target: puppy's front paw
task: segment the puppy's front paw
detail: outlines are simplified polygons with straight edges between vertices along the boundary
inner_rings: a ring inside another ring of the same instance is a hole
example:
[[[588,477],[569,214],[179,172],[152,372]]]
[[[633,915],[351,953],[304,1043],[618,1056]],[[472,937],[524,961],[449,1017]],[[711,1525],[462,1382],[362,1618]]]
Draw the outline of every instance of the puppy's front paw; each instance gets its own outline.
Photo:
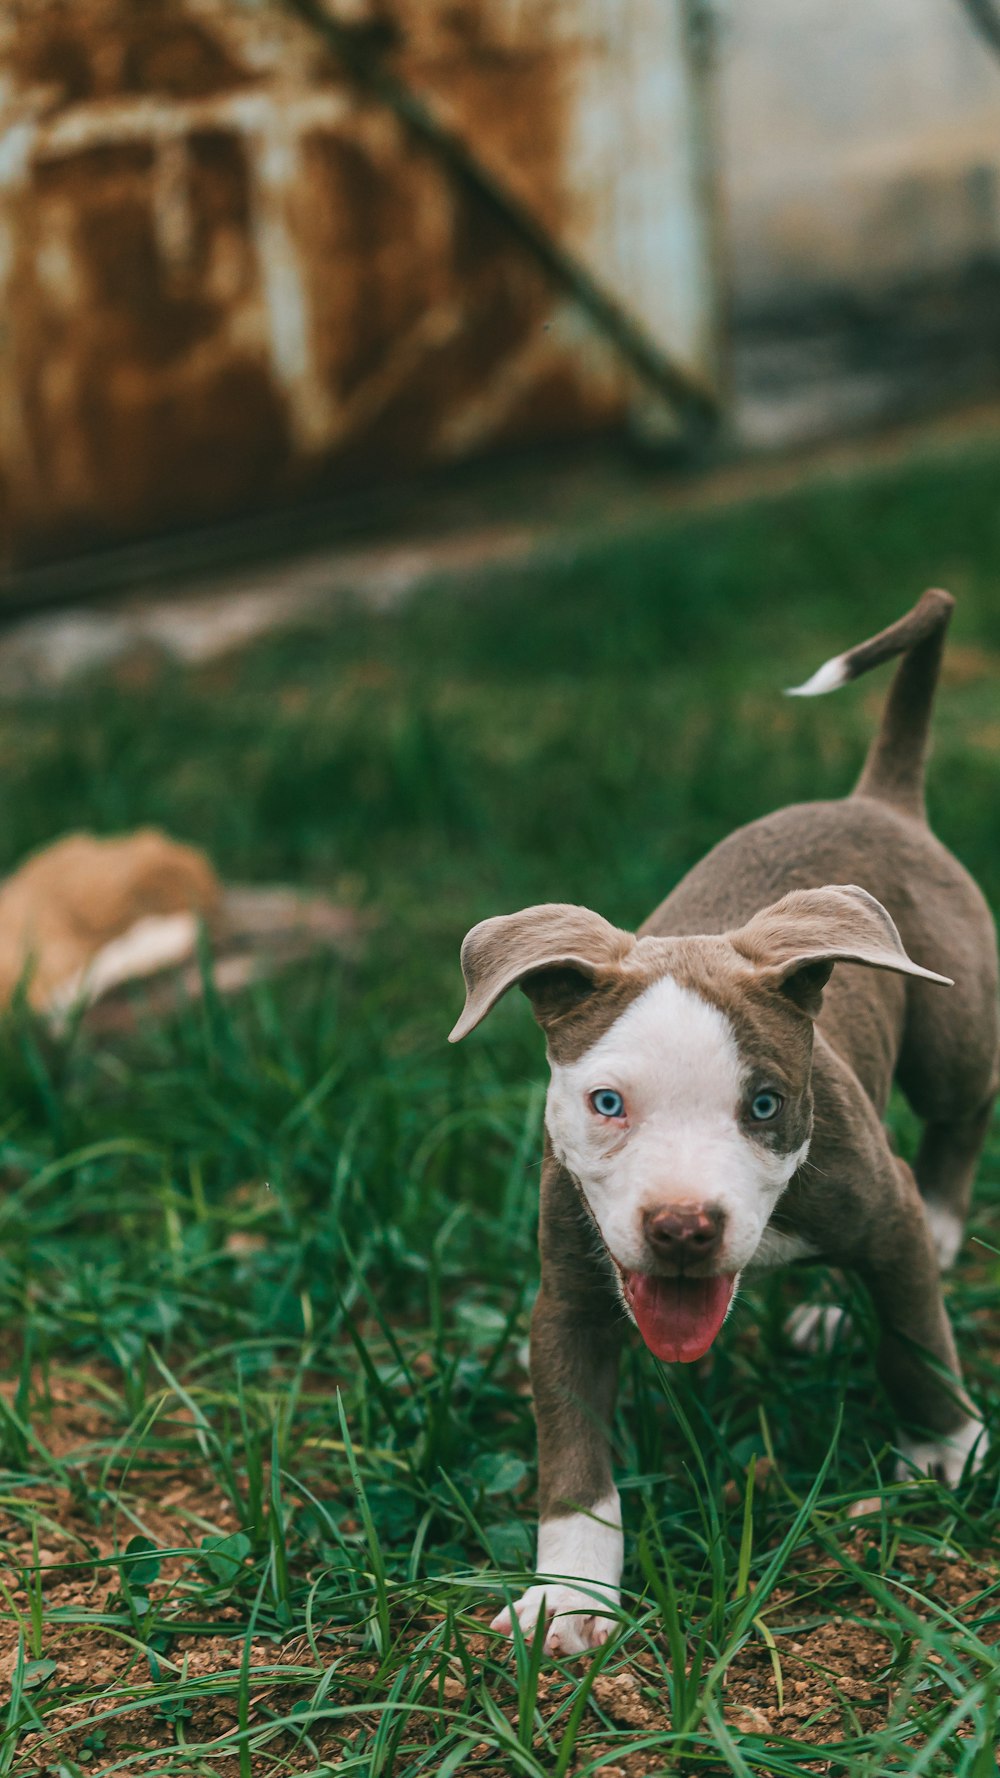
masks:
[[[533,1585],[510,1607],[505,1607],[493,1620],[491,1628],[508,1635],[512,1634],[512,1612],[516,1616],[523,1634],[529,1642],[534,1634],[540,1615],[550,1620],[543,1647],[548,1655],[576,1655],[601,1646],[609,1639],[617,1624],[613,1612],[618,1604],[617,1592],[595,1586],[585,1591],[564,1584]],[[608,1613],[601,1610],[601,1600],[607,1601]]]
[[[901,1433],[898,1443],[901,1459],[897,1466],[897,1480],[909,1480],[915,1472],[932,1477],[950,1487],[957,1486],[968,1466],[968,1474],[973,1474],[980,1468],[988,1448],[988,1439],[984,1425],[978,1418],[970,1417],[950,1435],[936,1439],[915,1439]]]

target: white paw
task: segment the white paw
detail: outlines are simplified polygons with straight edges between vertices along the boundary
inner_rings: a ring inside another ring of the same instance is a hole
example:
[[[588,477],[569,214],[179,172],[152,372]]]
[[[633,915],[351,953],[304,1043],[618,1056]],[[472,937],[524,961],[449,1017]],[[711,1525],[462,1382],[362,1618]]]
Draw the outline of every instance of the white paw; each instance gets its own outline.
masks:
[[[505,1607],[492,1622],[492,1628],[510,1636],[512,1632],[512,1612],[516,1616],[525,1639],[531,1642],[540,1616],[544,1615],[550,1621],[543,1646],[548,1655],[576,1655],[601,1646],[608,1640],[616,1626],[614,1611],[618,1604],[618,1595],[600,1587],[578,1588],[556,1583],[532,1585],[511,1607]],[[608,1613],[601,1610],[602,1602],[608,1606]]]
[[[924,1200],[924,1210],[940,1269],[945,1272],[953,1265],[962,1243],[964,1227],[960,1219],[949,1208]]]
[[[901,1433],[898,1443],[901,1458],[896,1471],[898,1480],[911,1480],[914,1473],[930,1476],[950,1487],[955,1487],[961,1480],[967,1465],[970,1476],[980,1468],[988,1448],[988,1438],[982,1422],[971,1416],[947,1438],[918,1440]]]
[[[537,1573],[554,1577],[530,1587],[512,1607],[505,1607],[493,1621],[493,1628],[510,1636],[513,1612],[526,1639],[531,1638],[542,1615],[549,1621],[543,1648],[550,1655],[575,1655],[603,1645],[615,1629],[623,1555],[620,1500],[615,1489],[588,1508],[541,1519],[537,1550]]]
[[[835,1305],[820,1305],[800,1304],[787,1316],[785,1323],[785,1333],[798,1350],[816,1353],[831,1351],[836,1341],[844,1339],[851,1331],[851,1318],[844,1309]]]

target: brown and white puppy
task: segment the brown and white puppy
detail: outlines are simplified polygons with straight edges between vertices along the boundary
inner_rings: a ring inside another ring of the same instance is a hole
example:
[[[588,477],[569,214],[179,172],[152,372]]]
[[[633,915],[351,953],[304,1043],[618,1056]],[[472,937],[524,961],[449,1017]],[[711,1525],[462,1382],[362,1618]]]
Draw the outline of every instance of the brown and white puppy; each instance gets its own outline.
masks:
[[[689,1363],[706,1353],[722,1326],[742,1275],[800,1258],[853,1268],[869,1287],[880,1326],[879,1371],[900,1426],[899,1447],[908,1465],[954,1483],[983,1456],[984,1430],[965,1393],[938,1277],[960,1244],[976,1164],[1000,1081],[996,942],[989,910],[973,881],[927,827],[922,786],[931,705],[952,598],[932,590],[899,623],[820,668],[799,695],[831,691],[893,655],[903,654],[880,727],[855,792],[842,801],[791,806],[735,832],[696,866],[634,936],[582,907],[549,904],[480,923],[466,937],[461,958],[469,996],[451,1039],[464,1038],[512,985],[522,987],[546,1036],[550,1070],[540,1217],[541,1285],[531,1325],[531,1369],[540,1458],[539,1582],[512,1607],[527,1633],[545,1611],[548,1651],[570,1653],[603,1642],[612,1629],[622,1562],[621,1512],[608,1454],[618,1355],[630,1319],[659,1359]],[[894,1078],[925,1126],[913,1172],[891,1149],[882,1121]],[[511,1630],[507,1609],[494,1627]]]

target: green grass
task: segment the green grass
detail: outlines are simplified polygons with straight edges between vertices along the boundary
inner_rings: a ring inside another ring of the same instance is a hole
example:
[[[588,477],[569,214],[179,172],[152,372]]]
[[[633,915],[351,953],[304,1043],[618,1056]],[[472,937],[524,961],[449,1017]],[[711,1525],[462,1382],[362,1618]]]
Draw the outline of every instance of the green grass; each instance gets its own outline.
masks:
[[[338,1772],[384,1778],[465,1771],[584,1775],[604,1760],[628,1771],[982,1778],[996,1771],[999,1485],[997,1457],[955,1495],[892,1484],[891,1427],[866,1353],[791,1354],[780,1331],[792,1286],[779,1279],[743,1300],[708,1369],[663,1371],[642,1351],[629,1354],[616,1436],[627,1523],[627,1629],[597,1663],[554,1665],[483,1635],[483,1622],[530,1565],[534,1444],[520,1353],[536,1275],[534,1220],[543,1071],[540,1040],[518,996],[457,1051],[443,1041],[461,1002],[457,946],[470,923],[539,899],[585,900],[622,925],[638,922],[694,859],[733,826],[787,800],[847,789],[871,731],[876,681],[812,705],[785,704],[779,690],[906,608],[929,581],[957,592],[956,683],[941,690],[931,796],[934,822],[1000,905],[997,678],[1000,650],[1000,449],[980,447],[612,537],[596,532],[557,559],[456,592],[439,588],[393,616],[345,610],[320,631],[278,639],[226,667],[98,682],[0,711],[0,867],[72,826],[111,832],[148,821],[207,848],[227,877],[316,884],[370,910],[376,921],[360,963],[319,962],[225,1005],[212,997],[127,1041],[53,1040],[22,1013],[0,1027],[0,1300],[9,1382],[0,1404],[0,1502],[6,1515],[0,1617],[11,1659],[0,1772]],[[972,1386],[1000,1438],[1000,1375],[991,1318],[1000,1279],[1000,1143],[994,1138],[983,1167],[974,1232],[950,1299]],[[859,1622],[870,1639],[864,1674],[824,1655],[823,1637]],[[732,1704],[752,1681],[780,1726],[733,1722]],[[626,1672],[641,1706],[625,1721],[607,1679]],[[841,1710],[814,1724],[809,1687]],[[773,1675],[804,1708],[778,1712]],[[871,1516],[855,1521],[847,1509],[878,1494]]]

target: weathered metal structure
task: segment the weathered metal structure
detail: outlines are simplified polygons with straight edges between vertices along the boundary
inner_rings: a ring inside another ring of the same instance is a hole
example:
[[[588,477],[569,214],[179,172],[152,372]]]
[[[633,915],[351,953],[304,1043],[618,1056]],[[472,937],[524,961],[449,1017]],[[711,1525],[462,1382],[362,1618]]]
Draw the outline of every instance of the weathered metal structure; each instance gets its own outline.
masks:
[[[975,23],[985,0],[714,0],[0,0],[0,562],[23,564],[293,504],[308,489],[346,493],[495,450],[631,426],[658,433],[705,418],[718,394],[718,310],[727,316],[726,410],[734,435],[752,445],[784,444],[1000,391],[1000,61]]]
[[[0,266],[4,322],[0,366],[0,468],[7,558],[22,561],[239,513],[316,483],[342,489],[505,445],[640,421],[660,425],[679,392],[708,405],[715,373],[713,247],[702,61],[692,0],[319,0],[313,7],[262,0],[9,0],[0,17],[0,58],[6,71],[0,139]]]

